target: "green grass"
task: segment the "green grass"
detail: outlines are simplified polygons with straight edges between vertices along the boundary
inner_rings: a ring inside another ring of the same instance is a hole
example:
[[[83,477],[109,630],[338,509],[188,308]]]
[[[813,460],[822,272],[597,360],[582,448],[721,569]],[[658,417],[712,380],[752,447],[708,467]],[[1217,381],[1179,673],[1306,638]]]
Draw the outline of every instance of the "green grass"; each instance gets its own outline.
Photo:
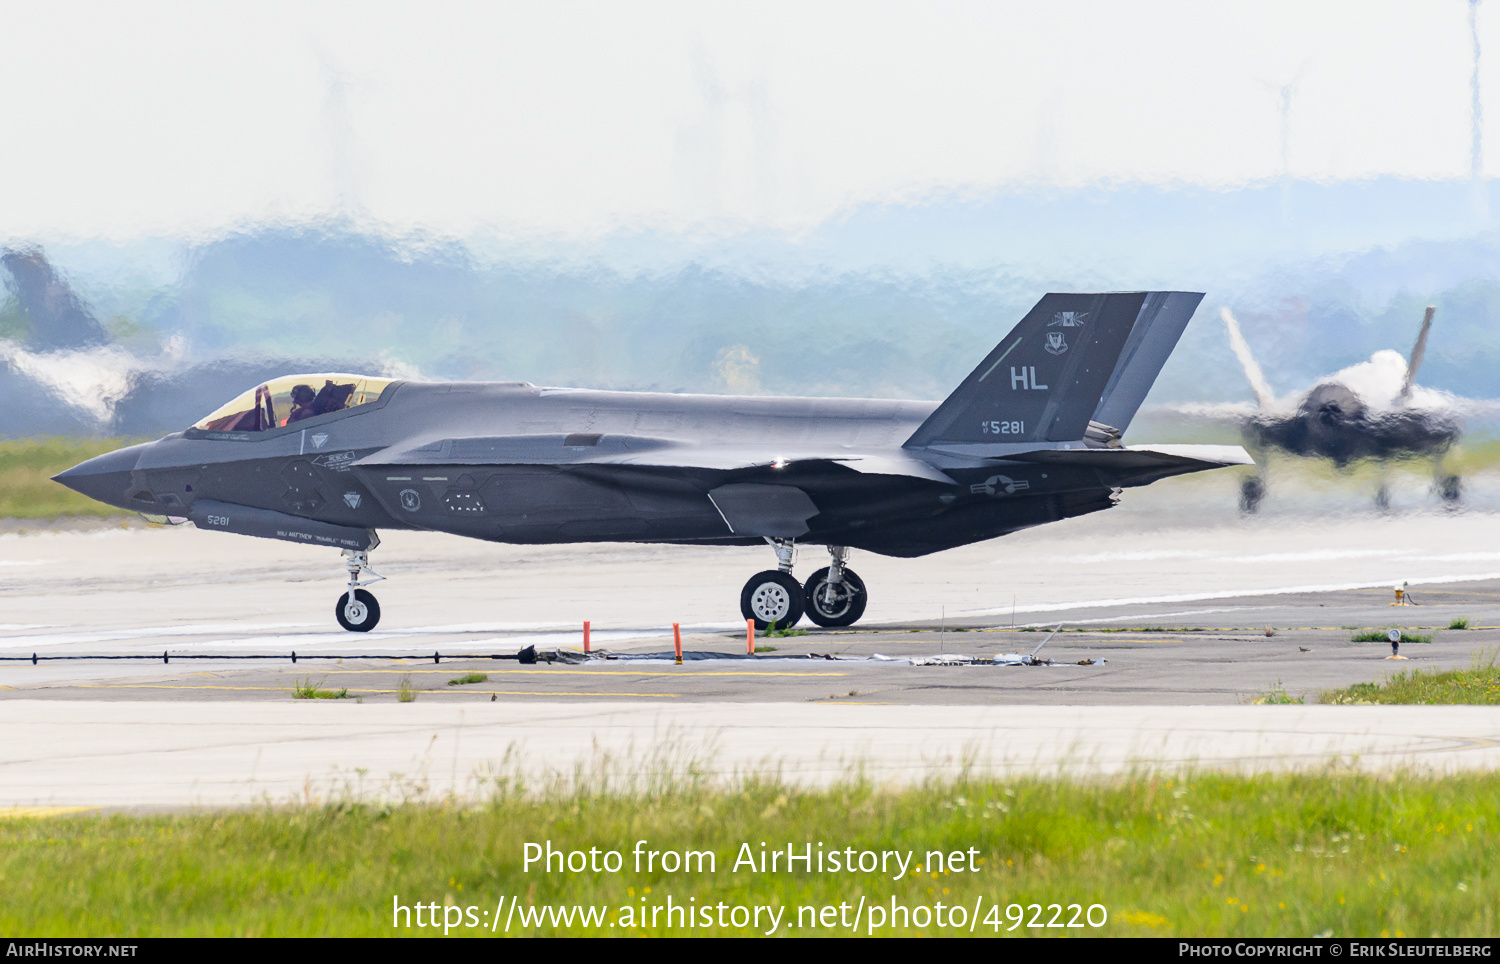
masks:
[[[755,653],[770,652],[775,652],[778,648],[771,645],[757,645],[753,648]]]
[[[32,439],[0,440],[0,518],[40,519],[64,516],[109,516],[125,514],[121,510],[85,497],[52,480],[52,476],[89,458],[115,450],[139,440],[108,439],[36,438]]]
[[[350,697],[347,688],[342,688],[338,690],[324,689],[319,688],[326,677],[320,679],[315,683],[308,677],[295,683],[292,691],[293,699],[345,699]]]
[[[875,905],[999,906],[1000,934],[1146,936],[1488,936],[1500,931],[1496,851],[1500,774],[1374,776],[1345,772],[1268,776],[1133,777],[1093,782],[1050,779],[964,780],[893,792],[856,781],[813,792],[760,781],[715,791],[686,781],[625,795],[591,790],[498,794],[485,805],[341,805],[289,809],[0,820],[0,930],[40,937],[88,934],[256,936],[441,935],[442,929],[392,928],[393,901],[471,907],[484,924],[502,896],[524,909],[559,904],[603,905],[612,921],[623,909],[675,903],[782,906],[793,924],[799,907]],[[976,852],[977,873],[920,873],[896,881],[881,873],[732,872],[742,842],[758,853],[761,840],[771,849],[822,841],[825,849],[913,851],[920,866],[929,850]],[[1008,930],[1007,906],[1032,904],[1101,904],[1109,913],[1103,928]],[[621,851],[623,872],[550,873],[522,867],[523,846],[548,841],[558,850]],[[634,870],[630,852],[639,839],[653,850],[711,850],[718,858],[711,874]],[[657,925],[622,932],[642,936],[749,932],[717,921],[694,931]],[[589,933],[579,925],[517,928],[510,933]],[[963,934],[957,929],[885,927],[875,933]],[[808,926],[790,934],[848,934]],[[453,936],[489,932],[461,927]]]
[[[1450,630],[1465,630],[1469,629],[1470,619],[1464,615],[1453,619],[1447,628]]]
[[[487,682],[489,678],[487,674],[481,673],[470,673],[462,676],[450,679],[446,682],[448,686],[473,684]]]
[[[1351,636],[1350,642],[1382,642],[1389,643],[1388,632],[1390,627],[1383,629],[1374,629],[1358,632]],[[1435,638],[1436,633],[1421,634],[1411,630],[1402,629],[1400,643],[1429,643]]]
[[[1283,684],[1278,680],[1275,688],[1265,695],[1252,699],[1251,704],[1283,705],[1304,704],[1304,697],[1291,697],[1286,691]]]
[[[789,627],[784,629],[778,629],[776,622],[772,621],[761,634],[763,638],[783,638],[803,636],[808,635],[808,631]]]
[[[1343,688],[1322,692],[1320,702],[1336,704],[1449,704],[1500,705],[1500,669],[1496,650],[1491,649],[1475,654],[1472,668],[1446,671],[1432,670],[1411,670],[1398,672],[1377,683],[1362,683]]]
[[[409,703],[415,701],[417,694],[412,682],[409,674],[403,674],[398,681],[397,688],[397,697],[399,702],[404,703]]]

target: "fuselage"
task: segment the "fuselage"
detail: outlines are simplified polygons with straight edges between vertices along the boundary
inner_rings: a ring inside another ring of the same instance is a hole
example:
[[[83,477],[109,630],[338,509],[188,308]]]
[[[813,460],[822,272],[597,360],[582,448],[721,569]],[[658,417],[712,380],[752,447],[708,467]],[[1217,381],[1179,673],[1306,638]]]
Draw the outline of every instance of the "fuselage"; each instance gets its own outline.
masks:
[[[918,555],[1111,506],[1113,487],[1147,482],[1170,472],[1112,478],[1096,469],[923,454],[930,477],[881,470],[882,459],[918,463],[901,445],[938,405],[932,402],[865,399],[711,396],[539,388],[525,383],[393,383],[368,404],[254,432],[196,428],[91,460],[59,476],[59,480],[101,501],[146,514],[195,518],[196,504],[241,506],[353,529],[429,529],[500,542],[637,541],[724,544],[758,544],[767,533],[734,526],[709,493],[738,485],[777,485],[798,488],[817,508],[799,535],[804,541],[854,546],[894,555]]]

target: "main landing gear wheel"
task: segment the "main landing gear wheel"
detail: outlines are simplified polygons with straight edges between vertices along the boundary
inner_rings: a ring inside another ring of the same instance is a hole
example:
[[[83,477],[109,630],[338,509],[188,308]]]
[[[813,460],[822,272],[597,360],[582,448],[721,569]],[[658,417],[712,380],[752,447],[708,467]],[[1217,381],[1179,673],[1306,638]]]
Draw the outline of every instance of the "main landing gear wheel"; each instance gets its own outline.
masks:
[[[849,569],[843,567],[841,583],[829,584],[830,568],[826,567],[815,572],[804,585],[804,596],[807,616],[815,623],[824,627],[842,627],[852,625],[863,615],[868,599],[865,587],[859,576]]]
[[[336,618],[344,629],[353,632],[367,632],[374,628],[380,619],[380,608],[373,594],[363,589],[354,590],[352,602],[347,592],[340,595],[336,605]]]
[[[773,622],[777,629],[788,629],[799,621],[804,611],[803,588],[791,574],[773,570],[768,570],[756,574],[746,583],[741,596],[741,610],[744,618],[753,620],[756,630],[766,630]]]

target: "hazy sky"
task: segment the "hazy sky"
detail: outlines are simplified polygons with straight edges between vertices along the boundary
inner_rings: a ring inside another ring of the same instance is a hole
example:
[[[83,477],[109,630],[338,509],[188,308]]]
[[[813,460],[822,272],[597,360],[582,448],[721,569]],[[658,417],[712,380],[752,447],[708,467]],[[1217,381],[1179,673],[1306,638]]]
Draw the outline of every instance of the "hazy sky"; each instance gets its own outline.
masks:
[[[775,3],[92,3],[1,1],[0,239],[214,234],[234,225],[344,213],[397,229],[576,236],[622,226],[804,229],[856,204],[992,191],[999,186],[1134,181],[1229,185],[1277,178],[1283,171],[1283,92],[1289,92],[1285,165],[1299,179],[1469,176],[1472,49],[1467,0],[1297,2]],[[1480,84],[1492,117],[1500,114],[1500,56],[1483,61]],[[1479,7],[1480,42],[1500,39],[1500,13]],[[1493,124],[1484,150],[1500,170],[1500,124]]]

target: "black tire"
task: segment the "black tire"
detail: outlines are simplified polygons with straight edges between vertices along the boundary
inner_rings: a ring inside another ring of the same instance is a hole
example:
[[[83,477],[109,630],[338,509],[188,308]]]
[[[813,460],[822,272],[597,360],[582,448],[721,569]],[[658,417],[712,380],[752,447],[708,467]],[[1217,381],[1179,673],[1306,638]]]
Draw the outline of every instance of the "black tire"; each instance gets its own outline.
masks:
[[[1462,502],[1462,481],[1458,475],[1447,475],[1440,480],[1438,488],[1441,499],[1451,506]]]
[[[806,614],[811,621],[823,627],[840,627],[852,625],[862,617],[868,600],[866,589],[860,577],[849,569],[845,567],[842,586],[834,587],[833,599],[827,604],[823,598],[830,570],[826,567],[814,573],[804,586],[804,601]]]
[[[803,588],[792,575],[775,570],[768,570],[756,574],[746,583],[741,596],[741,610],[744,618],[753,620],[756,630],[765,630],[774,622],[777,629],[789,629],[800,620],[804,612]]]
[[[350,606],[347,592],[341,594],[336,603],[335,614],[340,625],[346,630],[353,632],[367,632],[374,628],[380,619],[380,608],[373,594],[363,589],[356,589],[354,595],[354,605]]]
[[[1252,474],[1242,478],[1240,486],[1240,509],[1243,513],[1252,514],[1256,512],[1266,493],[1265,484],[1261,476]]]

